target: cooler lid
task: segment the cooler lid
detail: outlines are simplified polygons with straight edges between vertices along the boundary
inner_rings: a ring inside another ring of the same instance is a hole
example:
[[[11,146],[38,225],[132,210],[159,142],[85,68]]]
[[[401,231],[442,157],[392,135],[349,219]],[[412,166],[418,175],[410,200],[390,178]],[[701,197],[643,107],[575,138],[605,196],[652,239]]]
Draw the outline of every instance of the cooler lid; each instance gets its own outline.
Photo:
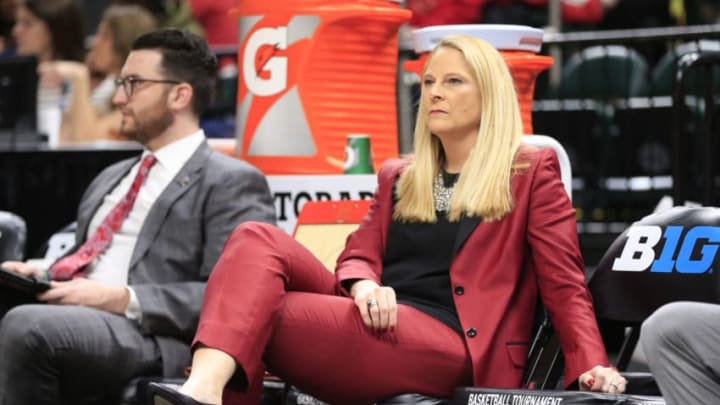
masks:
[[[414,30],[412,34],[415,53],[422,53],[431,51],[445,36],[452,34],[461,34],[476,37],[484,40],[500,50],[515,50],[528,51],[536,53],[540,51],[543,37],[543,30],[527,26],[519,25],[491,24],[459,24],[457,25],[450,25],[430,26]]]

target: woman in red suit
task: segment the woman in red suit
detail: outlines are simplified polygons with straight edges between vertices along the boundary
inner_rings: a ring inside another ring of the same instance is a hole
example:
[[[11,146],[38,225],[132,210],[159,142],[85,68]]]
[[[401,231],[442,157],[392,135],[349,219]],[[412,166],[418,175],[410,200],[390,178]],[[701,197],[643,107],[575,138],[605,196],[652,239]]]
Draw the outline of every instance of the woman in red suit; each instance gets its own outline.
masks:
[[[608,363],[584,280],[583,264],[578,245],[574,210],[561,184],[558,163],[553,152],[521,146],[522,126],[512,78],[500,54],[485,41],[463,36],[446,37],[431,54],[422,77],[422,92],[415,134],[415,154],[407,159],[390,160],[382,166],[372,207],[356,232],[351,235],[332,275],[314,256],[281,230],[260,224],[242,225],[231,235],[209,281],[195,342],[191,374],[179,392],[154,385],[155,395],[176,404],[221,404],[223,390],[227,385],[225,403],[258,403],[263,375],[266,368],[313,396],[334,404],[364,404],[412,391],[447,398],[457,386],[516,388],[520,386],[539,293],[559,334],[565,358],[565,381],[587,391],[622,392],[626,382]]]

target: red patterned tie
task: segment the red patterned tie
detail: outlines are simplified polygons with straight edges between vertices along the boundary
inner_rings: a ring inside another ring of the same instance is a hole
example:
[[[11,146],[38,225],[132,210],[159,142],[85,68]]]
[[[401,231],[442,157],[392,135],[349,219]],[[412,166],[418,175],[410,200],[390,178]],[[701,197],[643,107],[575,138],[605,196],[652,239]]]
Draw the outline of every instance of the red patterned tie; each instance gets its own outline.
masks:
[[[81,270],[101,254],[110,243],[115,232],[119,230],[123,221],[128,215],[134,203],[140,188],[148,172],[157,160],[153,155],[148,155],[142,161],[132,185],[126,194],[115,206],[103,220],[94,233],[76,252],[57,261],[49,269],[49,279],[64,281],[76,277],[84,276]]]

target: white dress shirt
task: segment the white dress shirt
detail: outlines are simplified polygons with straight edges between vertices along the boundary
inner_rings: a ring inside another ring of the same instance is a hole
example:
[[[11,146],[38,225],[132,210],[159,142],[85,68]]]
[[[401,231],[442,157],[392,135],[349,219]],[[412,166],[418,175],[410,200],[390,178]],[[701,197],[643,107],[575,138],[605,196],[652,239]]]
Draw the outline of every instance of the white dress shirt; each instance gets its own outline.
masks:
[[[148,174],[140,188],[132,208],[119,229],[114,235],[109,245],[86,269],[87,278],[107,285],[127,287],[130,260],[144,222],[153,204],[205,139],[204,132],[201,130],[193,134],[159,149],[154,154],[157,161]],[[111,192],[107,194],[92,218],[87,233],[88,237],[93,234],[106,216],[128,191],[136,175],[142,159],[141,158]],[[132,288],[128,288],[132,299],[125,315],[132,319],[140,319],[139,304]],[[151,152],[144,150],[143,158]]]

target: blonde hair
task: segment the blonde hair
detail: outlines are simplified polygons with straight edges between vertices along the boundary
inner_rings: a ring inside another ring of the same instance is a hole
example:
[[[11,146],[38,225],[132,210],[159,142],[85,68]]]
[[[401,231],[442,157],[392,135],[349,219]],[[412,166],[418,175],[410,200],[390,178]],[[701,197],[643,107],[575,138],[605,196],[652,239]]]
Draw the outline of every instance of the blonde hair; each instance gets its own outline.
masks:
[[[463,215],[481,217],[486,221],[500,220],[513,209],[513,200],[510,183],[515,155],[519,147],[522,134],[522,123],[513,80],[506,64],[499,52],[484,40],[460,35],[451,35],[443,39],[429,56],[428,62],[434,57],[438,49],[445,48],[455,49],[461,53],[471,70],[479,89],[478,100],[481,105],[481,119],[476,141],[464,164],[450,200],[448,218],[452,221],[459,221]],[[440,140],[431,133],[423,113],[427,97],[421,97],[414,135],[414,153],[412,161],[399,177],[397,191],[398,200],[395,206],[393,218],[403,222],[433,222],[437,221],[433,193],[434,179],[442,169],[444,154]]]
[[[142,7],[137,5],[121,5],[115,4],[108,7],[103,14],[101,21],[105,23],[111,34],[113,51],[113,73],[119,72],[123,65],[131,49],[133,43],[136,38],[142,35],[157,30],[158,24],[155,18],[149,11]]]

